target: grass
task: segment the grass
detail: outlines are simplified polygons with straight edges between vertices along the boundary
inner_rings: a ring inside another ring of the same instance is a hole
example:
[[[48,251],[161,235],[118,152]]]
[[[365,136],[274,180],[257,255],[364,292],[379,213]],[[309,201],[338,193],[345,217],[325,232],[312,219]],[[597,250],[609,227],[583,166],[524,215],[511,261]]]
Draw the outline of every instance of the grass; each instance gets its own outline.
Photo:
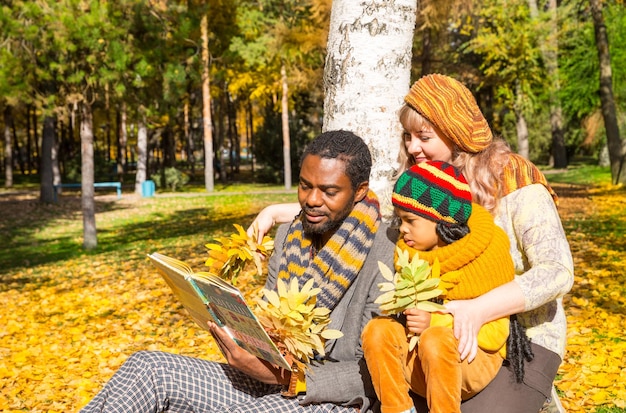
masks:
[[[278,202],[292,202],[296,199],[294,190],[288,191],[275,187],[244,185],[232,185],[226,189],[218,187],[210,194],[205,192],[158,194],[153,198],[141,198],[125,192],[121,200],[117,201],[114,195],[97,195],[96,200],[96,223],[98,235],[98,247],[92,251],[82,250],[82,215],[79,195],[75,192],[64,193],[57,204],[46,205],[38,202],[38,192],[30,192],[25,195],[8,195],[7,191],[0,192],[3,216],[0,220],[0,238],[8,242],[9,248],[0,249],[0,275],[22,268],[86,257],[96,257],[103,254],[116,254],[123,256],[131,251],[151,252],[150,248],[167,248],[173,244],[201,248],[214,236],[233,231],[233,224],[247,225],[264,206]],[[27,191],[31,188],[13,188],[13,192]]]

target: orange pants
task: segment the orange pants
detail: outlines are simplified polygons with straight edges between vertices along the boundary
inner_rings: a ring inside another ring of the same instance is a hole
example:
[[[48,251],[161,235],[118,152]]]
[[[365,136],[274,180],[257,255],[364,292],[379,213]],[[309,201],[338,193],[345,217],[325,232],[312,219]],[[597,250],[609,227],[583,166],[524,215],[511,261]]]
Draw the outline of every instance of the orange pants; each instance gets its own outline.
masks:
[[[438,326],[429,327],[421,334],[419,344],[409,353],[408,348],[407,331],[403,325],[390,317],[379,317],[371,320],[366,326],[362,334],[362,338],[364,354],[376,393],[381,402],[382,413],[397,413],[411,408],[413,403],[408,391],[410,390],[426,398],[431,413],[443,413],[460,412],[461,401],[471,397],[484,388],[496,375],[502,364],[503,358],[497,353],[488,353],[479,349],[476,358],[470,363],[460,360],[457,341],[451,328]]]

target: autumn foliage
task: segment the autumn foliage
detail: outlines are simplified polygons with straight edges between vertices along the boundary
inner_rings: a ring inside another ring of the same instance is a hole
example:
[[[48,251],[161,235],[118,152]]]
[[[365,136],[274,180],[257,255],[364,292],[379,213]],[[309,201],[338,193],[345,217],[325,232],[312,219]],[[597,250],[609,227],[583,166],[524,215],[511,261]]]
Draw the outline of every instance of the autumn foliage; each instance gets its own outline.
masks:
[[[59,206],[40,206],[34,197],[0,196],[0,238],[10,240],[0,261],[0,412],[76,412],[89,401],[132,352],[146,349],[164,351],[221,361],[220,353],[209,334],[195,325],[147,260],[146,254],[158,250],[189,262],[195,269],[202,270],[208,257],[205,244],[219,236],[230,233],[235,223],[246,226],[264,204],[283,201],[287,198],[264,198],[255,202],[209,197],[149,200],[129,197],[99,201],[97,219],[100,239],[98,251],[89,253],[72,252],[80,246],[80,201],[67,199]],[[564,301],[568,318],[568,337],[567,354],[560,369],[556,385],[567,412],[624,412],[626,408],[626,221],[624,190],[566,185],[555,185],[561,199],[559,208],[575,259],[575,285]],[[253,297],[257,297],[263,280],[248,274],[240,274],[237,283]],[[28,232],[16,234],[15,226],[28,228]]]

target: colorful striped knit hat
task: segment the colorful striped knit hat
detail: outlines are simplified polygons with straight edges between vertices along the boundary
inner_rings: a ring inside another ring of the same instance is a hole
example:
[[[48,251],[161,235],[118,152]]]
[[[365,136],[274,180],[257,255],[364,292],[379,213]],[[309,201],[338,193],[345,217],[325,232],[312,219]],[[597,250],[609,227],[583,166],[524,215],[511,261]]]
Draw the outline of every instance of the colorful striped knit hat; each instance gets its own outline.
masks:
[[[493,136],[490,128],[471,92],[460,82],[450,77],[438,74],[432,74],[423,77],[414,83],[405,98],[405,102],[424,117],[442,132],[449,139],[465,152],[474,153],[479,152],[485,148],[492,142]]]
[[[459,170],[450,164],[439,161],[428,161],[414,165],[402,174],[396,182],[392,195],[392,204],[396,207],[406,211],[411,212],[435,222],[442,221],[453,224],[466,224],[472,211],[472,198],[469,186],[465,178]]]

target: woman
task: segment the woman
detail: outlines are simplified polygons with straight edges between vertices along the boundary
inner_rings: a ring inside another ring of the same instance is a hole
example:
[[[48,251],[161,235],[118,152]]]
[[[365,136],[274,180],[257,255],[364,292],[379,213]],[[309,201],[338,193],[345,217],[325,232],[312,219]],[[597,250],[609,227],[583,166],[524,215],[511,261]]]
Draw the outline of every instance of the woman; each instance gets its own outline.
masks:
[[[515,313],[531,339],[535,359],[525,366],[524,383],[516,383],[509,366],[503,365],[495,379],[480,393],[462,404],[462,412],[483,412],[487,410],[507,412],[537,413],[551,396],[552,384],[565,352],[566,320],[561,299],[573,285],[573,261],[556,207],[556,196],[541,173],[532,163],[511,152],[504,141],[496,140],[470,91],[458,81],[446,76],[435,74],[423,77],[413,84],[398,115],[403,128],[404,145],[399,156],[403,170],[412,165],[429,159],[451,163],[460,169],[469,182],[474,200],[492,213],[496,222],[509,236],[516,273],[515,279],[474,299],[453,301],[445,305],[454,318],[454,332],[458,340],[461,359],[473,360],[477,350],[477,334],[482,324]],[[289,221],[300,210],[296,203],[269,206],[259,214],[254,223],[263,234],[275,223]],[[418,411],[422,411],[425,404],[417,402]]]

